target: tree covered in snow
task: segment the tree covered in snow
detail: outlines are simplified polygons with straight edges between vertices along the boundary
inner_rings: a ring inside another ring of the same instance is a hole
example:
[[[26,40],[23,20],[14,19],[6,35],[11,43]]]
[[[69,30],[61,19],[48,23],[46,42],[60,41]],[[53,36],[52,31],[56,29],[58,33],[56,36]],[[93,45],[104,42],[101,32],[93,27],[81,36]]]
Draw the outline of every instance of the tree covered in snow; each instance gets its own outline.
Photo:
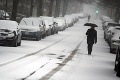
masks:
[[[114,10],[111,11],[115,12],[114,18],[115,16],[115,22],[119,22],[120,18],[120,14],[119,16],[120,12],[120,0],[97,0],[97,4],[101,6],[108,7],[109,7]]]

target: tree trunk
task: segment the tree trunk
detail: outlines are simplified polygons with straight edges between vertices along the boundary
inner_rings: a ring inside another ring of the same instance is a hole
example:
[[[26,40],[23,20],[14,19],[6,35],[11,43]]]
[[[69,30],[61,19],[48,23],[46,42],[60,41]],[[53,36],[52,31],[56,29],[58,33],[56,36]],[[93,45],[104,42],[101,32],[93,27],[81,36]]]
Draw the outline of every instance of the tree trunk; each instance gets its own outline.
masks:
[[[116,9],[115,16],[115,22],[119,23],[120,16],[119,15],[120,11],[117,7]]]
[[[20,0],[19,4],[20,3],[21,4],[20,9],[20,13],[23,14],[24,14],[24,0]]]
[[[17,9],[19,1],[20,0],[13,0],[13,4],[12,11],[11,20],[16,21]]]
[[[63,6],[63,10],[62,14],[63,18],[66,14],[68,5],[68,0],[64,0]]]
[[[61,0],[56,0],[56,5],[54,17],[59,17],[60,10],[60,6]]]
[[[31,0],[30,1],[31,5],[30,6],[30,16],[32,16],[33,8],[33,2],[35,1]]]
[[[37,11],[37,16],[40,17],[38,16],[43,16],[43,0],[39,0],[38,2]]]
[[[50,0],[50,4],[49,11],[49,15],[47,16],[50,16],[51,18],[53,9],[53,4],[54,0]]]

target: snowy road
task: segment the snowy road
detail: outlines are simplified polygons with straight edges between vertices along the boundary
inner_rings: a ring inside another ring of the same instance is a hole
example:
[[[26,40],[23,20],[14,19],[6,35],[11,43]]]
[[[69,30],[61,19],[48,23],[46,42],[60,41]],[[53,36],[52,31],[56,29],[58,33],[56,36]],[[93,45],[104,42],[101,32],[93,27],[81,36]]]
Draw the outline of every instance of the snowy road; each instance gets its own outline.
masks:
[[[11,47],[1,46],[0,49],[0,80],[28,80],[26,79],[34,80],[41,79],[44,75],[48,74],[51,70],[56,68],[59,64],[65,61],[65,59],[70,58],[68,57],[73,51],[73,50],[77,49],[76,47],[80,45],[85,38],[85,33],[88,27],[83,26],[84,22],[85,22],[84,20],[80,20],[79,22],[74,25],[74,26],[69,28],[64,31],[59,32],[59,34],[57,34],[47,37],[46,38],[39,41],[30,41],[24,40],[22,41],[22,45],[19,47]]]

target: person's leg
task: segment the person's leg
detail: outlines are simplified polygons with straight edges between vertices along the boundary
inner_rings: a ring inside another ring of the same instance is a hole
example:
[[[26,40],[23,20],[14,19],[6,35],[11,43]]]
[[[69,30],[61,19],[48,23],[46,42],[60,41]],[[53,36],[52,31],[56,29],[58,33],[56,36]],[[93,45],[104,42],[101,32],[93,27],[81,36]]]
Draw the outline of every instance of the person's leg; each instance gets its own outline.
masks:
[[[93,44],[88,44],[88,54],[91,55]]]

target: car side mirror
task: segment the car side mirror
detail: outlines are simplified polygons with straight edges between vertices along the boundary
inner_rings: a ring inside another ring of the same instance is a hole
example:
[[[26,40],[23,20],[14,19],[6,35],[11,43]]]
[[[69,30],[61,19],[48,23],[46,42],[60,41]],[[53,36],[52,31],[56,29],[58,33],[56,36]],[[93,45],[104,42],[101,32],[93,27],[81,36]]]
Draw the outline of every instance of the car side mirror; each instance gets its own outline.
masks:
[[[120,40],[120,35],[119,38]]]

